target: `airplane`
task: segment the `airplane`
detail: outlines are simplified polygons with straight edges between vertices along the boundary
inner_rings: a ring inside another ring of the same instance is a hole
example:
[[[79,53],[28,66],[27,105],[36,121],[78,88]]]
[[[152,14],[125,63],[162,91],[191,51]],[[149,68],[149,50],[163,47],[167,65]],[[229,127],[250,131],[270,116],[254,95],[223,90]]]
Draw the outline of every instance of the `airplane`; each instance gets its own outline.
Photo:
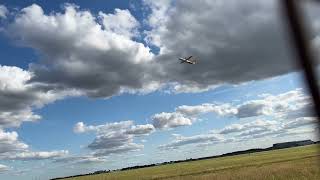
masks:
[[[179,63],[186,63],[193,64],[193,65],[197,63],[197,61],[196,60],[192,60],[190,59],[194,56],[188,56],[190,57],[180,58],[178,59],[182,62]]]

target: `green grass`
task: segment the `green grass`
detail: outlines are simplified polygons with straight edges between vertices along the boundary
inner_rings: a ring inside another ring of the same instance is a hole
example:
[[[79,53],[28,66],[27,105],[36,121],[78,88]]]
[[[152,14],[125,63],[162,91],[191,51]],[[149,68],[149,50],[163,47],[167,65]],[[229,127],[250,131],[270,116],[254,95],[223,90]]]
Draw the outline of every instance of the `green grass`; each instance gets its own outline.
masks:
[[[318,152],[320,145],[310,145],[308,146],[298,147],[264,152],[233,156],[211,159],[165,165],[140,169],[121,171],[104,174],[85,176],[73,178],[68,178],[68,180],[110,180],[119,179],[123,180],[136,179],[142,180],[147,179],[169,179],[178,180],[187,179],[194,180],[199,179],[203,180],[216,179],[242,179],[246,180],[255,179],[314,179],[320,179],[319,163],[320,157]]]

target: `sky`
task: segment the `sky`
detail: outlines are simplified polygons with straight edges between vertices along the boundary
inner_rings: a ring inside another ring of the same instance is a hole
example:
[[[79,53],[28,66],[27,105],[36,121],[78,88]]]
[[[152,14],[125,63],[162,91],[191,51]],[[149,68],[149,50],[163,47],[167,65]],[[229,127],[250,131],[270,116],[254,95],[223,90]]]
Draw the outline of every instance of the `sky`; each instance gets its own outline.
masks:
[[[0,0],[0,179],[45,179],[86,173],[102,170],[191,158],[203,157],[252,148],[271,147],[273,143],[307,139],[318,140],[316,122],[310,97],[305,87],[299,67],[294,62],[295,57],[288,40],[288,36],[277,1],[261,0],[227,1],[160,0],[95,1]],[[310,24],[310,43],[315,52],[320,49],[320,19],[318,7],[313,4],[303,5]],[[199,62],[194,65],[179,62],[179,57],[191,56]]]

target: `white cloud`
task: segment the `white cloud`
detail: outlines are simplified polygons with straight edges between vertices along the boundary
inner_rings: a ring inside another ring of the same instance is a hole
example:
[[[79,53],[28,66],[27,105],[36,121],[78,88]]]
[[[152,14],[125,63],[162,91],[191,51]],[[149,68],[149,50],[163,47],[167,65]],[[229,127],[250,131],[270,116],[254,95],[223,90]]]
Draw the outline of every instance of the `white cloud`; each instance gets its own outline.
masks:
[[[218,134],[223,140],[217,142],[234,142],[245,141],[253,139],[271,137],[273,138],[291,135],[297,135],[314,133],[317,129],[316,126],[317,120],[311,112],[313,107],[310,97],[303,92],[302,89],[297,89],[275,95],[269,94],[264,94],[259,96],[255,99],[243,102],[237,105],[233,104],[214,103],[212,104],[208,103],[192,106],[183,105],[176,108],[174,112],[170,113],[165,113],[155,114],[160,117],[154,121],[154,126],[157,128],[161,128],[175,127],[185,125],[190,125],[198,119],[202,114],[213,113],[219,116],[237,117],[243,121],[240,123],[234,123],[223,128],[214,130],[208,134],[201,134],[194,136],[186,137],[174,134],[175,140],[167,144],[161,145],[160,148],[168,149],[173,148],[177,148],[184,145],[193,144],[199,146],[211,144],[216,142],[208,140],[210,137],[214,137]],[[188,118],[188,123],[176,123],[179,118],[181,119]],[[260,118],[256,120],[252,120],[252,117]],[[170,126],[171,122],[175,126]],[[172,117],[180,117],[178,118],[170,118]]]
[[[285,129],[292,129],[308,125],[315,125],[318,121],[316,117],[301,117],[294,119],[285,123],[283,127]]]
[[[7,18],[8,10],[6,7],[7,6],[1,5],[0,6],[0,20],[2,18],[6,19]]]
[[[154,126],[150,124],[138,125],[134,125],[134,121],[119,121],[121,122],[108,123],[103,125],[93,126],[92,125],[88,126],[82,122],[78,122],[74,127],[74,132],[79,133],[91,132],[96,133],[96,137],[87,147],[93,151],[93,156],[97,157],[102,156],[107,156],[111,154],[118,154],[141,150],[144,146],[142,144],[138,144],[134,142],[134,138],[138,136],[142,136],[147,135],[154,132],[155,130]]]
[[[204,104],[193,106],[191,106],[183,105],[176,108],[176,112],[179,112],[185,115],[186,116],[196,116],[207,113],[214,113],[220,116],[233,116],[238,113],[238,112],[237,108],[233,107],[229,104],[216,104],[204,103]]]
[[[225,117],[249,118],[251,117],[266,116],[289,119],[307,116],[312,116],[312,104],[309,96],[305,95],[302,89],[296,89],[280,94],[276,95],[266,94],[257,99],[243,102],[237,105],[226,103],[206,103],[198,105],[188,106],[190,105],[182,105],[177,107],[174,112],[164,112],[156,114],[151,117],[153,124],[155,128],[164,129],[168,129],[181,126],[187,126],[198,120],[201,115],[209,113],[213,113],[218,116]]]
[[[74,126],[73,131],[76,133],[82,133],[91,131],[95,131],[98,129],[94,126],[86,126],[83,122],[79,122]]]
[[[31,121],[36,121],[42,118],[40,117],[42,116],[34,114],[28,107],[26,110],[23,110],[11,112],[0,112],[0,126],[7,127],[19,127],[22,122]]]
[[[306,107],[311,105],[311,101],[309,96],[305,95],[305,93],[301,90],[303,89],[296,89],[280,94],[276,95],[266,94],[263,97],[263,99],[248,101],[238,106],[238,112],[237,117],[242,118],[257,116],[264,115],[273,115],[283,116],[295,111],[298,111]]]
[[[264,129],[269,129],[271,130],[276,129],[279,124],[279,122],[277,121],[270,121],[260,120],[256,120],[251,122],[242,124],[234,124],[227,126],[220,130],[220,134],[240,133],[250,134],[253,131]]]
[[[294,119],[288,119],[282,120],[284,119],[270,120],[257,120],[242,124],[232,124],[223,128],[218,133],[226,135],[231,135],[236,138],[237,141],[241,141],[258,138],[285,136],[291,134],[297,134],[310,133],[315,131],[316,127],[317,119],[313,117],[302,117]]]
[[[144,135],[149,134],[155,131],[155,129],[153,125],[149,124],[144,124],[146,125],[140,125],[132,126],[131,129],[127,130],[126,133],[130,134],[139,135],[141,135],[139,134]]]
[[[253,80],[257,80],[289,73],[298,70],[291,61],[286,50],[287,46],[284,35],[278,32],[282,30],[282,24],[279,20],[275,1],[256,1],[252,0],[238,1],[203,1],[199,3],[190,0],[173,2],[168,0],[158,2],[145,0],[144,3],[152,12],[143,23],[152,29],[144,31],[148,43],[153,44],[160,48],[160,55],[154,55],[147,46],[133,39],[140,35],[138,31],[139,23],[129,10],[115,9],[114,13],[107,13],[101,12],[97,15],[70,4],[65,5],[64,12],[53,12],[45,14],[42,8],[35,4],[22,9],[6,29],[8,34],[25,46],[30,47],[38,51],[42,60],[32,64],[28,71],[32,72],[31,82],[35,82],[50,85],[50,89],[67,90],[74,89],[90,97],[108,97],[124,93],[148,93],[158,90],[167,90],[177,92],[200,92],[209,90],[222,84],[236,84]],[[178,65],[177,58],[191,54],[200,59],[200,63],[195,66]],[[260,108],[259,104],[249,104],[241,109],[240,115],[246,116],[246,108]],[[199,11],[207,12],[199,15]]]
[[[163,50],[161,39],[161,34],[163,34],[168,31],[166,25],[170,17],[170,12],[171,0],[155,1],[144,0],[145,5],[152,11],[147,20],[146,20],[148,25],[152,27],[151,31],[146,31],[147,36],[145,37],[145,41],[150,44],[153,44],[159,47]]]
[[[154,55],[148,47],[133,38],[142,36],[137,29],[141,25],[128,10],[115,9],[114,13],[107,13],[101,12],[97,15],[70,4],[64,6],[64,12],[53,12],[46,14],[40,6],[34,4],[21,10],[7,29],[8,34],[25,46],[30,47],[38,51],[42,60],[31,65],[29,71],[35,73],[31,81],[49,84],[55,89],[75,89],[90,97],[108,97],[124,93],[146,93],[166,89],[175,92],[202,92],[224,84],[237,84],[253,80],[258,80],[285,74],[297,70],[287,52],[287,45],[284,35],[280,33],[283,25],[279,20],[275,1],[256,1],[252,0],[238,1],[203,1],[199,3],[190,0],[173,2],[168,0],[158,2],[145,0],[144,4],[151,10],[151,14],[144,21],[144,28],[149,25],[150,29],[144,31],[146,43],[153,44],[160,48],[160,55]],[[195,66],[187,66],[178,64],[177,57],[192,55],[198,58],[200,63]],[[207,12],[199,15],[199,11]]]
[[[62,150],[58,151],[44,151],[34,152],[30,151],[22,152],[10,155],[9,156],[4,158],[4,159],[21,160],[37,160],[52,159],[62,157],[68,155],[69,152],[66,150]]]
[[[174,141],[164,145],[159,146],[160,149],[175,149],[180,147],[181,146],[195,144],[209,144],[220,143],[224,141],[224,139],[221,135],[217,134],[202,134],[198,135],[185,137],[183,136],[176,136]]]
[[[161,129],[168,129],[183,126],[187,126],[198,120],[200,115],[209,113],[213,113],[219,116],[223,116],[243,118],[265,116],[275,119],[273,120],[266,120],[262,119],[242,124],[233,124],[215,132],[224,135],[232,134],[240,140],[255,138],[259,138],[265,136],[274,136],[289,133],[289,130],[314,124],[315,122],[314,118],[306,116],[309,113],[295,113],[305,111],[311,108],[310,97],[304,94],[302,89],[298,89],[275,95],[265,94],[260,96],[255,100],[246,101],[238,105],[230,104],[216,103],[212,104],[208,103],[192,106],[183,105],[176,108],[174,112],[164,112],[156,114],[151,117],[153,125],[149,124],[143,125],[134,125],[133,121],[124,121],[95,126],[88,126],[81,122],[77,123],[73,130],[78,133],[90,132],[94,132],[98,135],[93,142],[87,146],[88,148],[95,151],[95,155],[106,155],[119,152],[120,153],[131,150],[137,150],[144,147],[133,142],[134,136],[143,135],[147,135],[155,130],[154,128]],[[168,147],[182,146],[186,144],[207,144],[214,141],[208,139],[217,137],[217,133],[209,136],[207,135],[187,138],[180,136],[176,136],[176,141],[163,147]],[[292,112],[296,115],[291,116]]]
[[[170,113],[169,113],[164,112],[153,115],[152,118],[153,124],[155,128],[164,129],[175,128],[175,127],[191,125],[192,124],[192,120],[186,117],[181,114],[176,112]]]
[[[211,90],[219,86],[219,85],[206,86],[202,86],[198,84],[191,85],[193,84],[188,84],[170,83],[169,86],[169,90],[166,90],[170,93],[172,92],[177,94],[178,93],[199,93]]]
[[[133,37],[137,35],[137,29],[139,25],[139,22],[131,15],[130,11],[126,10],[116,9],[115,10],[114,14],[106,14],[102,12],[99,12],[99,16],[100,16],[103,22],[104,27],[106,31],[110,32],[127,37]]]
[[[182,105],[177,107],[174,112],[164,112],[156,114],[151,117],[153,124],[155,128],[164,129],[174,128],[175,127],[192,125],[192,123],[198,120],[200,116],[204,114],[211,113],[221,117],[227,117],[246,118],[264,116],[269,116],[274,118],[291,119],[302,117],[306,117],[313,116],[312,111],[312,105],[310,97],[304,93],[302,89],[296,89],[287,92],[275,95],[269,94],[264,94],[256,99],[242,102],[242,103],[237,105],[226,103],[204,103],[204,104],[189,106],[191,105]]]
[[[0,165],[0,173],[8,171],[10,168],[8,166],[1,164]]]
[[[113,154],[118,154],[131,152],[138,151],[144,148],[144,145],[140,144],[132,143],[128,143],[117,147],[109,148],[104,148],[98,149],[98,150],[94,152],[94,156],[107,156]]]
[[[45,105],[54,101],[65,97],[69,95],[77,95],[77,91],[62,91],[51,89],[46,84],[34,83],[28,83],[34,75],[30,72],[17,67],[11,66],[4,66],[0,65],[0,99],[1,97],[0,106],[0,128],[11,127],[18,127],[22,122],[29,121],[36,121],[42,118],[41,116],[33,113],[32,110],[34,108],[40,108]]]
[[[317,121],[316,118],[310,117],[304,117],[300,118],[280,121],[281,120],[263,120],[261,119],[244,123],[235,123],[227,126],[221,129],[216,129],[211,132],[213,133],[207,133],[190,136],[185,137],[185,136],[174,134],[175,139],[167,144],[160,145],[159,148],[165,150],[172,149],[176,149],[188,145],[194,145],[198,147],[206,146],[219,143],[223,143],[238,142],[252,140],[260,138],[274,138],[288,136],[302,135],[306,134],[315,133],[317,129],[316,126]]]
[[[95,132],[98,134],[105,134],[111,132],[122,131],[125,133],[135,135],[144,134],[148,134],[154,131],[154,129],[153,125],[149,124],[139,125],[134,125],[134,122],[132,121],[119,121],[121,122],[107,123],[103,125],[99,125],[95,126],[91,125],[86,125],[82,122],[78,122],[74,127],[74,132],[76,133]]]
[[[158,71],[154,66],[153,55],[148,47],[131,39],[136,33],[136,29],[139,25],[138,21],[134,18],[128,10],[124,10],[116,9],[114,14],[105,14],[101,11],[97,17],[89,11],[82,10],[72,5],[66,5],[64,12],[60,13],[54,12],[46,15],[40,6],[34,4],[21,10],[21,12],[9,26],[8,30],[15,39],[20,40],[23,45],[33,48],[46,58],[42,63],[35,63],[29,68],[34,74],[32,81],[50,84],[55,88],[62,89],[76,89],[91,97],[109,97],[120,93],[129,91],[144,92],[150,90],[157,80],[150,76]]]
[[[0,160],[32,160],[51,159],[59,157],[62,157],[68,154],[68,151],[64,150],[58,151],[34,151],[30,150],[29,146],[18,139],[18,133],[14,131],[10,132],[6,132],[0,128]]]
[[[258,0],[245,0],[241,1],[233,0],[227,1],[221,0],[196,2],[191,0],[163,1],[159,2],[147,0],[145,4],[152,10],[146,23],[153,28],[146,32],[147,36],[147,42],[155,45],[160,48],[160,54],[155,57],[165,72],[164,75],[171,83],[176,84],[173,89],[182,92],[201,92],[223,84],[237,84],[253,80],[258,80],[281,75],[296,71],[298,68],[292,60],[288,42],[283,23],[280,19],[281,15],[278,10],[278,3],[274,0],[268,1]],[[200,62],[194,66],[178,66],[176,58],[183,56],[193,55]],[[311,20],[316,21],[318,16],[313,13]]]
[[[27,150],[28,149],[28,145],[18,140],[18,136],[17,132],[14,131],[10,132],[6,132],[0,128],[0,157],[6,153],[16,152],[23,151]]]

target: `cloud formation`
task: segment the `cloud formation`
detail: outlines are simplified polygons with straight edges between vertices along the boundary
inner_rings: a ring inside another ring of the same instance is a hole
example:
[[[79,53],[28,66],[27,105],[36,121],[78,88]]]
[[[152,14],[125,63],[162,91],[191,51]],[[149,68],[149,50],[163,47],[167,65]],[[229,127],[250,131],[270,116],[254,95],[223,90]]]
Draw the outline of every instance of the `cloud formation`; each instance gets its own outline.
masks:
[[[11,132],[5,132],[4,130],[0,129],[0,156],[7,153],[23,151],[27,150],[28,146],[28,145],[24,143],[19,141],[18,139],[18,135],[15,131]]]
[[[40,108],[47,104],[66,97],[70,95],[77,95],[76,91],[71,90],[69,91],[60,91],[55,89],[51,89],[48,85],[39,83],[28,83],[33,76],[34,75],[30,72],[17,67],[9,66],[4,66],[0,65],[0,99],[1,97],[0,106],[0,128],[13,127],[18,127],[22,122],[29,121],[36,121],[42,118],[41,116],[33,113],[32,110],[34,108]]]
[[[222,134],[227,134],[234,133],[245,132],[248,130],[249,133],[252,129],[258,129],[260,130],[261,128],[266,129],[275,129],[278,124],[278,122],[276,121],[268,121],[260,120],[256,120],[251,122],[243,124],[233,124],[229,126],[224,127],[219,133]]]
[[[155,128],[164,129],[175,128],[175,127],[191,125],[192,124],[192,120],[186,117],[179,113],[173,112],[174,113],[169,113],[164,112],[156,114],[152,117],[153,124]]]
[[[310,97],[303,92],[302,89],[297,89],[275,95],[269,94],[263,94],[252,100],[242,102],[241,104],[206,103],[199,105],[191,106],[183,105],[176,108],[174,112],[168,113],[159,113],[162,114],[178,114],[179,119],[190,118],[190,125],[198,119],[200,115],[204,114],[211,113],[221,117],[230,117],[247,120],[245,122],[239,123],[234,123],[223,128],[214,130],[210,133],[194,135],[185,137],[180,135],[176,135],[174,140],[168,143],[159,146],[160,149],[175,149],[187,145],[207,145],[216,143],[245,141],[260,138],[264,138],[268,137],[273,138],[291,135],[299,135],[309,133],[315,133],[317,129],[316,125],[317,121],[312,111],[313,106]],[[169,117],[159,126],[154,127],[170,127],[170,123],[175,123],[175,127],[179,126],[183,126],[186,124],[180,123],[180,124],[174,122],[180,122],[176,120],[171,122]],[[154,124],[158,123],[158,119],[154,119]],[[260,118],[255,120],[251,118]]]
[[[275,1],[256,1],[252,0],[238,1],[203,1],[196,3],[190,0],[184,1],[179,0],[174,3],[170,1],[144,1],[146,6],[151,12],[147,19],[142,21],[151,29],[139,33],[140,22],[127,10],[115,9],[114,13],[99,12],[97,16],[87,10],[83,10],[73,5],[65,5],[64,12],[45,14],[42,8],[35,4],[22,9],[7,29],[11,36],[25,46],[33,48],[40,53],[42,60],[31,65],[29,71],[34,73],[32,81],[48,84],[61,89],[76,89],[91,97],[108,97],[126,92],[133,93],[146,93],[165,88],[177,92],[201,92],[223,84],[236,84],[249,81],[263,79],[289,73],[297,70],[287,50],[288,45],[283,30],[283,24],[279,19]],[[180,65],[177,61],[177,57],[193,55],[201,61],[195,66]],[[160,50],[160,54],[154,54],[149,47],[135,40],[135,37],[139,37],[146,33],[145,44],[150,45],[156,45]]]
[[[3,131],[5,130],[0,129],[0,160],[34,160],[51,159],[59,157],[62,157],[68,154],[68,151],[64,150],[58,151],[34,151],[30,150],[29,146],[18,139],[18,135],[16,131],[8,132]]]
[[[154,132],[155,130],[154,126],[150,124],[140,125],[134,125],[134,121],[122,121],[120,122],[108,123],[104,125],[92,126],[87,126],[82,122],[78,122],[74,127],[74,132],[78,133],[82,133],[91,132],[95,133],[96,135],[95,139],[87,147],[93,151],[93,156],[98,157],[103,156],[107,156],[111,154],[117,154],[126,153],[132,151],[137,151],[143,149],[143,144],[138,144],[134,142],[134,138],[140,136],[148,135]]]
[[[314,117],[299,117],[301,118],[280,121],[258,120],[247,123],[241,124],[233,124],[224,128],[219,132],[222,134],[229,134],[233,135],[236,139],[236,141],[241,141],[265,137],[278,137],[285,136],[291,134],[316,133],[316,127],[317,119]],[[301,127],[302,129],[304,131],[301,131]]]
[[[33,152],[29,151],[17,153],[4,158],[4,159],[13,160],[37,160],[52,159],[56,158],[63,157],[69,154],[70,153],[66,150],[61,150],[59,151],[40,152]]]
[[[147,1],[147,5],[151,4],[150,8],[152,12],[149,18],[149,23],[153,29],[147,33],[149,42],[161,48],[160,55],[156,57],[158,62],[160,62],[168,77],[173,81],[177,82],[180,87],[185,86],[188,93],[188,86],[197,87],[201,89],[205,89],[213,85],[225,84],[227,83],[234,84],[254,80],[258,80],[280,75],[297,70],[292,62],[287,49],[288,44],[283,33],[283,23],[278,19],[279,14],[276,5],[276,1],[256,1],[252,0],[238,1],[234,0],[230,1],[201,1],[201,3],[190,0],[179,0],[174,3],[160,3],[151,1]],[[177,66],[175,59],[181,56],[187,56],[192,55],[199,59],[197,66]]]
[[[14,38],[22,41],[23,45],[33,48],[41,54],[44,62],[40,64],[35,63],[29,69],[35,74],[31,81],[44,83],[54,85],[55,88],[70,89],[75,89],[79,90],[89,97],[109,97],[123,92],[127,92],[136,90],[149,91],[148,88],[153,88],[154,84],[154,80],[151,76],[156,70],[153,66],[152,60],[153,56],[149,48],[138,42],[132,40],[136,35],[136,29],[140,23],[132,16],[128,10],[115,9],[114,14],[106,14],[100,11],[98,16],[93,15],[90,11],[77,9],[74,5],[66,4],[64,13],[53,13],[46,15],[40,6],[34,4],[23,9],[8,28]]]
[[[0,20],[1,18],[6,19],[7,18],[8,10],[6,7],[6,6],[0,4]]]
[[[310,117],[314,116],[312,109],[313,108],[311,100],[309,96],[304,93],[302,89],[297,89],[276,95],[268,94],[264,94],[256,99],[243,102],[237,105],[228,103],[206,103],[198,105],[191,106],[187,105],[178,106],[174,112],[164,112],[156,114],[152,117],[153,124],[155,128],[164,129],[174,128],[175,127],[192,125],[201,115],[211,113],[215,114],[216,116],[225,117],[238,118],[238,119],[255,117],[262,116],[270,116],[275,118],[292,119],[302,117]]]
[[[219,143],[238,142],[251,140],[261,138],[274,138],[286,136],[291,135],[291,136],[296,135],[315,133],[317,131],[316,122],[317,124],[317,119],[313,117],[303,117],[295,119],[278,121],[274,120],[264,120],[260,119],[245,123],[235,123],[227,126],[221,129],[216,129],[209,133],[200,134],[186,137],[180,135],[176,135],[174,140],[166,144],[160,145],[158,148],[163,150],[176,149],[183,147],[187,145],[196,145],[200,147],[205,144],[205,146]]]
[[[276,116],[281,117],[303,112],[308,113],[310,117],[313,115],[311,111],[312,111],[312,102],[309,96],[304,93],[302,89],[296,89],[280,94],[276,95],[268,94],[263,94],[261,99],[253,100],[245,102],[237,106],[238,113],[235,115],[239,118],[244,118],[258,116],[262,115],[271,116]]]
[[[5,172],[9,170],[9,167],[5,165],[1,164],[0,165],[0,173]]]
[[[203,114],[210,113],[214,113],[220,116],[233,116],[237,114],[238,112],[238,111],[236,107],[232,107],[232,105],[228,104],[216,104],[204,103],[204,104],[193,106],[191,106],[183,105],[176,108],[175,111],[182,114],[186,116],[197,116]]]
[[[191,136],[187,137],[183,136],[175,136],[175,140],[167,144],[158,146],[161,149],[175,149],[181,147],[179,146],[183,146],[193,144],[199,144],[197,145],[204,144],[209,144],[220,143],[224,141],[224,137],[218,134],[201,134],[199,135]]]

